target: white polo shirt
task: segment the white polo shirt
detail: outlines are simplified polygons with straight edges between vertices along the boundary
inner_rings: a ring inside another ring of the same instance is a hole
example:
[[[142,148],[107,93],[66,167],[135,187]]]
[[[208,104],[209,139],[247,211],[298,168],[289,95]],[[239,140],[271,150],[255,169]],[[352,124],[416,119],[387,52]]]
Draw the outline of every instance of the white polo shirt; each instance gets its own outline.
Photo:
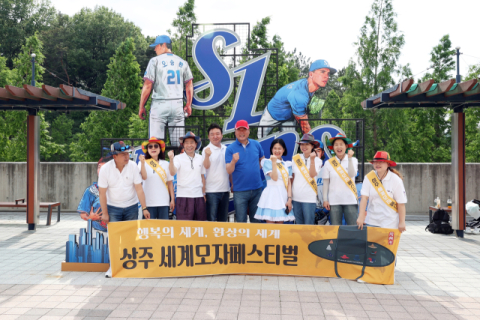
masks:
[[[129,161],[123,169],[121,173],[117,168],[114,160],[107,163],[101,167],[99,175],[98,186],[101,188],[107,188],[107,204],[115,207],[124,208],[131,206],[138,203],[138,200],[135,188],[135,184],[140,184],[142,181],[137,165],[133,161]]]
[[[399,222],[399,214],[386,205],[366,176],[365,175],[361,192],[361,196],[368,196],[369,200],[365,222],[367,224],[387,228],[397,229]],[[399,204],[407,203],[407,197],[402,179],[397,175],[390,171],[389,170],[382,182],[383,186],[389,196]]]
[[[203,191],[202,174],[205,174],[205,169],[203,165],[203,159],[201,155],[195,154],[193,158],[190,158],[185,152],[179,155],[174,157],[174,165],[177,169],[177,192],[176,196],[186,198],[196,198],[203,197]]]
[[[145,180],[142,179],[143,183],[143,189],[145,194],[146,202],[147,207],[169,206],[170,201],[170,197],[167,188],[162,180],[158,174],[145,162],[145,168],[147,175],[147,179]],[[164,171],[166,172],[167,182],[173,180],[169,170],[169,162],[164,160],[159,160],[159,164]],[[138,162],[138,168],[141,172],[141,162]]]
[[[292,200],[295,201],[305,203],[316,203],[316,199],[317,195],[302,174],[295,163],[292,160],[292,172],[295,176],[294,177],[292,188]],[[322,161],[318,157],[314,157],[314,163],[315,169],[318,175],[322,167]],[[305,160],[304,154],[300,154],[301,159],[302,159],[306,166],[307,170],[310,170],[311,159],[309,158]],[[316,179],[316,175],[313,179]]]
[[[323,175],[323,179],[330,179],[329,185],[328,196],[328,200],[330,205],[351,205],[358,204],[356,197],[349,187],[345,183],[339,175],[334,169],[328,161],[326,161],[324,166]],[[345,155],[341,162],[337,156],[334,156],[347,173],[348,171],[348,155]],[[358,171],[358,160],[354,157],[352,157],[352,164],[355,170],[355,177]],[[353,179],[350,177],[354,183],[354,177]]]
[[[229,175],[226,170],[225,156],[225,152],[227,147],[223,145],[219,148],[211,143],[206,147],[210,148],[211,152],[212,152],[209,158],[210,162],[210,166],[209,169],[205,169],[206,175],[206,193],[226,192],[230,191]],[[202,159],[205,160],[205,148],[202,155]]]

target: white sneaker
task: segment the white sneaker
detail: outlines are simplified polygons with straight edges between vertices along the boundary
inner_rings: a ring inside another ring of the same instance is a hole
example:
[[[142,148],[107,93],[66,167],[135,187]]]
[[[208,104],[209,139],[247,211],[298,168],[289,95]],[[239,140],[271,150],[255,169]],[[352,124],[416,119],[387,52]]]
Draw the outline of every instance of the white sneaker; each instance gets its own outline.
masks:
[[[476,235],[480,234],[480,228],[478,227],[477,227],[473,229],[473,234],[478,234]]]
[[[466,233],[470,234],[474,232],[473,231],[471,227],[466,227],[465,232]]]
[[[359,283],[366,283],[366,282],[360,279],[355,280]]]
[[[112,274],[111,265],[105,274],[106,279],[107,278],[111,278],[112,276]]]

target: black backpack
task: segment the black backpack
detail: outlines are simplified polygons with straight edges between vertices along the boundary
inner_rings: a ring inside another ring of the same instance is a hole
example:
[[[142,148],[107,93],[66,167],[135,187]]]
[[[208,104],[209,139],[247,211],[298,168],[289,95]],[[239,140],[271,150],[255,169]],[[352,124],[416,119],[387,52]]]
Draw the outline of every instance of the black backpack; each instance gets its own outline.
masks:
[[[452,234],[453,230],[449,222],[450,218],[448,213],[445,211],[441,209],[439,209],[434,213],[433,218],[433,222],[428,225],[425,229],[427,232],[427,230],[433,233],[448,234]]]

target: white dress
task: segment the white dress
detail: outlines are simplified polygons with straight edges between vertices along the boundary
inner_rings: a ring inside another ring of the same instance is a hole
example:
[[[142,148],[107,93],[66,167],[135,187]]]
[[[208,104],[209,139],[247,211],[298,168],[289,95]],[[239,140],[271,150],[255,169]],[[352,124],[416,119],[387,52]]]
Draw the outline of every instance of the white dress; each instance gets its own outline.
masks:
[[[260,199],[258,203],[255,218],[260,220],[277,221],[294,221],[295,217],[292,209],[288,214],[285,213],[286,205],[288,198],[287,190],[286,188],[280,172],[278,171],[278,180],[274,182],[268,174],[272,172],[272,162],[268,159],[263,159],[261,162],[262,169],[264,172],[267,183],[266,187],[263,191]],[[292,178],[292,163],[289,161],[281,161],[281,163],[288,169],[289,178]],[[275,166],[274,170],[279,170],[277,166]],[[280,162],[280,160],[276,161]]]

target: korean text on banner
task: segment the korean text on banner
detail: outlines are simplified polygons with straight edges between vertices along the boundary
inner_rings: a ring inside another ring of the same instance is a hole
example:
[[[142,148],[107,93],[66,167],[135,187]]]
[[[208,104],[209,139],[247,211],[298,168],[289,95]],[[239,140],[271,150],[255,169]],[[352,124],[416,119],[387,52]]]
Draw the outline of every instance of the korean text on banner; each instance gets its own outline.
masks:
[[[194,276],[220,274],[258,274],[336,277],[355,280],[361,278],[364,282],[380,284],[394,284],[395,258],[400,238],[399,230],[367,227],[359,231],[356,226],[329,226],[285,225],[184,221],[168,220],[141,220],[110,223],[108,227],[111,265],[113,277],[126,277],[137,278]]]

